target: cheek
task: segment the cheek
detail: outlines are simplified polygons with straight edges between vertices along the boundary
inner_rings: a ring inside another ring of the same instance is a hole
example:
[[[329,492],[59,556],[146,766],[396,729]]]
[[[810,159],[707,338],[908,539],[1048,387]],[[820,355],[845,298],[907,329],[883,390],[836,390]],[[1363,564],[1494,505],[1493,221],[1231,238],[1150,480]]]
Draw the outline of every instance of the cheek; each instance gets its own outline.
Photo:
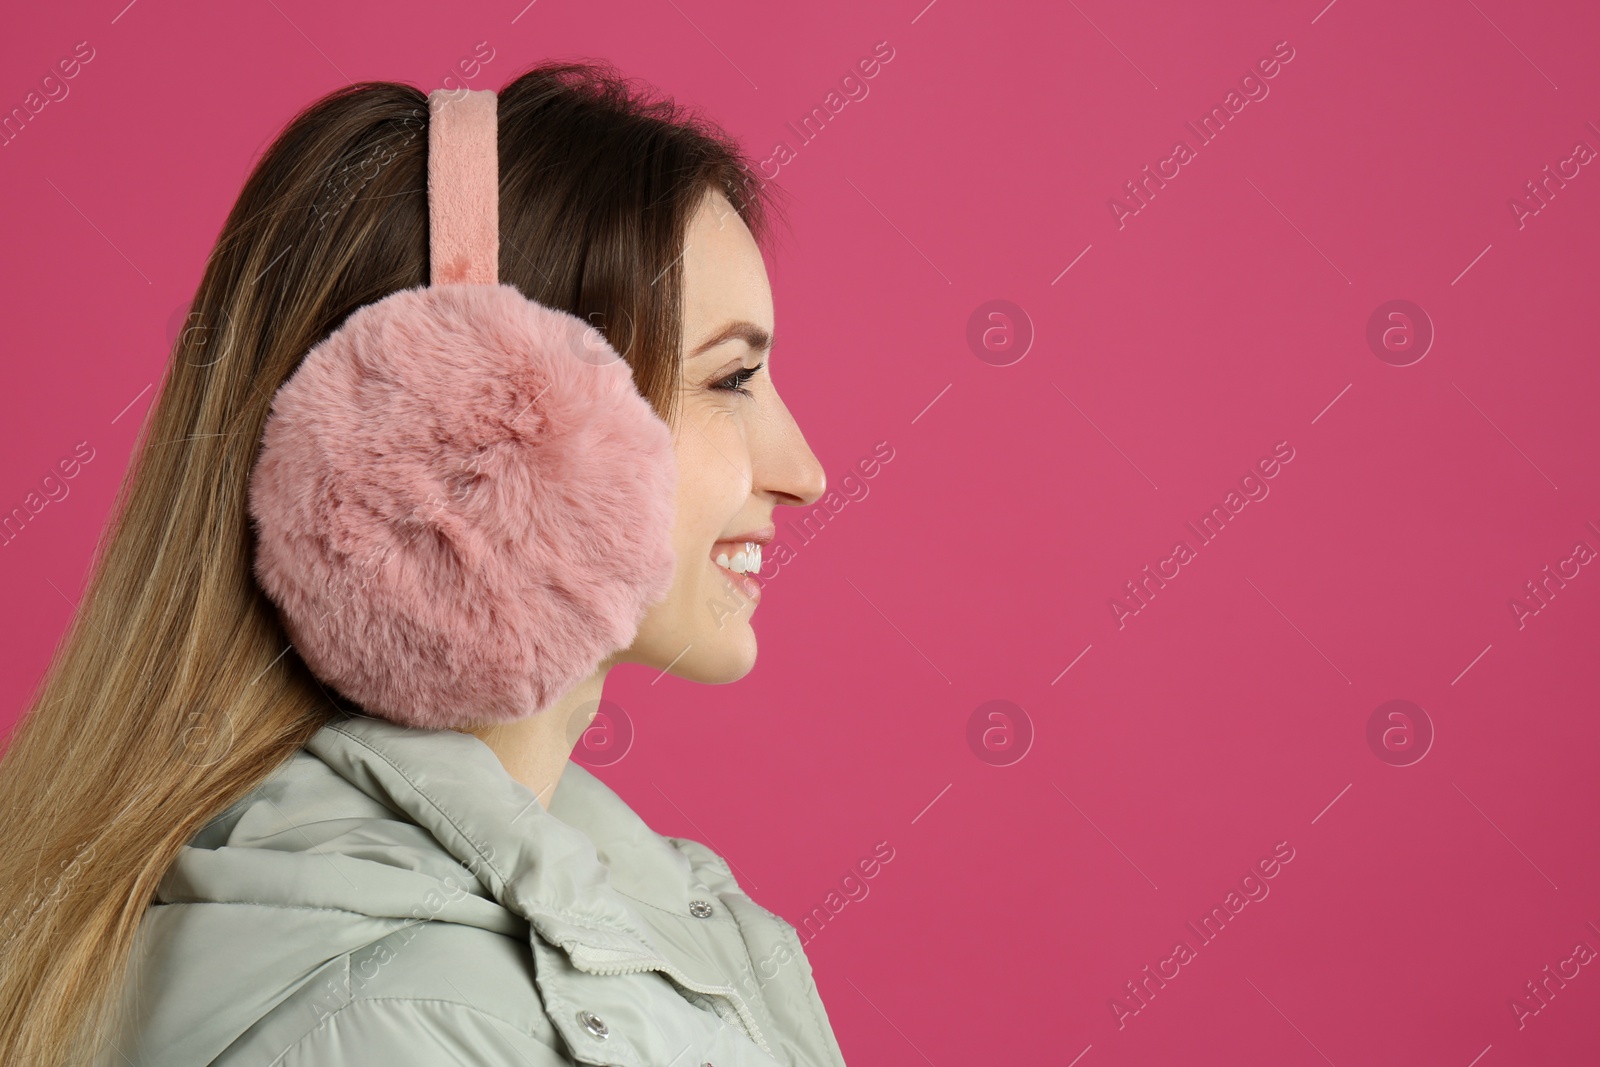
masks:
[[[749,495],[751,484],[749,454],[741,433],[733,419],[712,417],[687,425],[677,440],[676,453],[678,472],[674,541],[681,557],[708,560],[711,545],[729,529]]]

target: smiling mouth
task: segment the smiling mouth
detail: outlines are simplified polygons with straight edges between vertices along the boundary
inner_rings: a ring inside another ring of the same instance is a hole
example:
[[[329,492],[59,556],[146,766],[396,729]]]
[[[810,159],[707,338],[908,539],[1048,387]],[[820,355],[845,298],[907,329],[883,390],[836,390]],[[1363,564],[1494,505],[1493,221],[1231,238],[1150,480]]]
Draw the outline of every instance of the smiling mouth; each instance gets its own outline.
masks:
[[[744,541],[740,542],[717,542],[713,547],[711,559],[727,580],[752,601],[759,601],[762,587],[756,575],[762,564],[762,545],[758,542]]]
[[[713,562],[733,573],[755,573],[761,569],[762,559],[762,545],[756,542],[747,541],[743,542],[719,542],[713,546]]]

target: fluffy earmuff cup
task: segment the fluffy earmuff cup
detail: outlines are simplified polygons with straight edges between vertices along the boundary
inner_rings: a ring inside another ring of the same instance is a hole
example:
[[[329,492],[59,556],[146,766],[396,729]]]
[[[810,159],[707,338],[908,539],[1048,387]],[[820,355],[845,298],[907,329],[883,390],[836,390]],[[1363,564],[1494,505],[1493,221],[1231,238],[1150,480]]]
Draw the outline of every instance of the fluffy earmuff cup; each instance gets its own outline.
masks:
[[[358,310],[308,354],[275,397],[251,480],[248,503],[256,534],[255,577],[278,609],[290,640],[314,674],[370,713],[404,724],[431,728],[517,719],[537,711],[592,673],[604,657],[631,644],[647,609],[669,593],[674,563],[671,534],[677,473],[671,431],[635,387],[628,366],[592,327],[576,316],[541,305],[508,284],[457,284],[401,290]]]

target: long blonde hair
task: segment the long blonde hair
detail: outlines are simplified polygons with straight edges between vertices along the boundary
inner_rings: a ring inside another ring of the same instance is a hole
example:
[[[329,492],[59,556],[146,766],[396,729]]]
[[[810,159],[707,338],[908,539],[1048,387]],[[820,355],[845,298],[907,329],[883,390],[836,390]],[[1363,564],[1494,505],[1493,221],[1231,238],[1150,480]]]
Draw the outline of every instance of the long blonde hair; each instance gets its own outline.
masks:
[[[367,81],[336,90],[294,117],[256,164],[219,235],[96,552],[88,589],[0,763],[0,1063],[46,1067],[96,1062],[121,1025],[122,988],[142,915],[176,854],[207,822],[262,782],[331,717],[353,708],[318,682],[296,655],[252,574],[252,535],[245,504],[249,476],[272,396],[306,351],[358,307],[427,281],[426,93],[408,85]],[[773,200],[730,138],[710,121],[650,95],[601,63],[552,63],[531,68],[499,92],[502,278],[532,298],[588,319],[629,362],[639,388],[664,418],[672,419],[680,369],[681,250],[690,217],[708,189],[726,195],[760,240]]]

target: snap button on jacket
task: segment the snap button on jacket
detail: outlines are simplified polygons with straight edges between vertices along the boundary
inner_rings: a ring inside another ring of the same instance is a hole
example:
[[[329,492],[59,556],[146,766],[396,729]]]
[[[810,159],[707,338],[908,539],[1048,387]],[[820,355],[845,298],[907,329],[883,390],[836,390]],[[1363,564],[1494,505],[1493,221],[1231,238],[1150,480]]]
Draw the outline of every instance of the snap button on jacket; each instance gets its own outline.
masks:
[[[142,920],[126,982],[128,1025],[103,1063],[140,1067],[554,1066],[575,1063],[636,1067],[843,1067],[844,1062],[794,927],[753,902],[738,886],[725,861],[702,843],[656,834],[617,795],[578,763],[568,763],[546,811],[479,738],[453,730],[423,730],[356,715],[330,722],[265,783],[210,822],[178,855]]]

